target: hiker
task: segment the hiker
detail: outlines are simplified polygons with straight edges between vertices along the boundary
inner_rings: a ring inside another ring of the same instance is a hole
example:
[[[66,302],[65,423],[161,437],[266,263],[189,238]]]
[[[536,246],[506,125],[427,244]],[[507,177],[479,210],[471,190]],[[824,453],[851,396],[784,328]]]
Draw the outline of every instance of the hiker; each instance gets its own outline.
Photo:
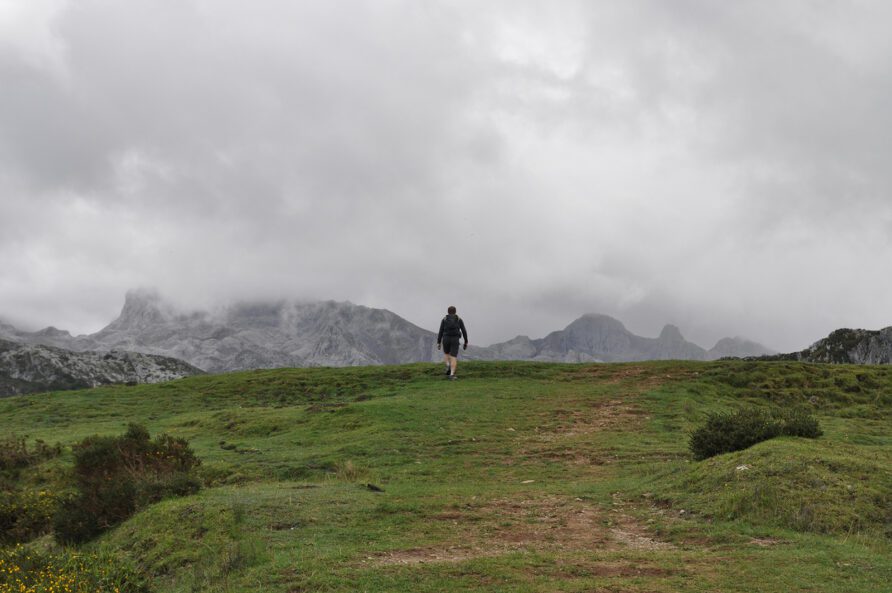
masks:
[[[442,344],[446,365],[446,374],[450,380],[456,379],[456,369],[460,338],[464,337],[464,344],[463,348],[466,350],[468,346],[468,337],[466,329],[462,319],[457,315],[455,306],[449,306],[446,315],[441,322],[437,338],[437,349],[440,350]]]

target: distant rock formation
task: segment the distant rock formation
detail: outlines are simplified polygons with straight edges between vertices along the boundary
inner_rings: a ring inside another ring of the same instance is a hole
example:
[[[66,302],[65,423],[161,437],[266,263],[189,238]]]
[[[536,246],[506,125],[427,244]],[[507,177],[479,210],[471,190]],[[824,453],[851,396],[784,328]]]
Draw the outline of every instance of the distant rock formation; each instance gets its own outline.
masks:
[[[113,383],[155,383],[202,373],[202,371],[182,361],[167,357],[149,355],[130,352],[75,352],[50,346],[18,343],[0,339],[0,397],[12,395],[47,391],[84,388]]]
[[[710,350],[706,352],[706,360],[717,360],[721,358],[742,358],[776,354],[776,352],[758,343],[739,337],[721,338]]]
[[[794,360],[806,362],[834,363],[845,364],[892,364],[892,326],[878,330],[852,329],[845,328],[836,330],[802,351],[791,353],[756,357],[760,360]]]
[[[33,344],[45,344],[77,351],[123,350],[176,357],[210,373],[257,368],[394,364],[440,360],[436,347],[436,334],[413,324],[390,311],[334,301],[316,302],[279,301],[235,304],[220,311],[184,313],[176,310],[153,291],[128,291],[120,316],[96,334],[75,337],[54,327],[28,334],[6,325],[5,333],[14,341]],[[765,348],[738,338],[722,340],[710,352],[684,339],[678,328],[668,324],[657,338],[643,338],[628,331],[620,321],[605,315],[584,315],[564,328],[538,340],[523,336],[488,347],[471,346],[461,357],[472,360],[529,360],[575,362],[606,362],[660,359],[705,359],[773,352]]]
[[[686,340],[675,325],[665,325],[658,338],[646,338],[633,334],[619,321],[609,316],[589,314],[579,318],[562,330],[556,331],[541,339],[533,340],[523,335],[509,341],[492,345],[482,353],[481,358],[565,362],[616,362],[675,359],[694,360],[710,360],[724,356],[741,356],[753,351],[761,354],[770,353],[769,349],[755,343],[737,338],[722,339],[710,352]]]
[[[432,360],[437,336],[388,311],[330,301],[309,303],[283,301],[260,303],[238,303],[216,313],[204,312],[181,313],[164,301],[154,291],[128,291],[120,316],[96,334],[75,337],[45,330],[33,333],[17,332],[16,341],[34,344],[49,344],[77,351],[96,350],[123,350],[175,357],[210,372],[263,368],[389,364]]]

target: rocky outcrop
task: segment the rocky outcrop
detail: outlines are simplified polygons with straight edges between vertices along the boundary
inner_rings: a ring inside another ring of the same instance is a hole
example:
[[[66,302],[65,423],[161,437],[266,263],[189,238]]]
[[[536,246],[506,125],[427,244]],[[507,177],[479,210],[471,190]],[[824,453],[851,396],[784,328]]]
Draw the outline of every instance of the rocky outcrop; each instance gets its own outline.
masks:
[[[892,364],[892,326],[878,330],[852,329],[845,328],[836,330],[804,350],[792,353],[758,357],[761,360],[794,360],[806,362],[813,362],[847,364]]]
[[[182,361],[166,357],[119,351],[105,352],[75,352],[50,346],[17,343],[0,339],[0,396],[5,396],[46,391],[84,388],[115,383],[156,383],[198,374],[202,371]]]

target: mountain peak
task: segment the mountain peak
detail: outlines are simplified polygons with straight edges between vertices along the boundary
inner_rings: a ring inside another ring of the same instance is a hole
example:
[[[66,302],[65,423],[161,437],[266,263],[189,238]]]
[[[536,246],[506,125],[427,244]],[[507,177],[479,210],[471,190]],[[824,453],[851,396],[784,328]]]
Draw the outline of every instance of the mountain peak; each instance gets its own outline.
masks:
[[[598,327],[607,328],[623,332],[627,331],[623,323],[617,319],[603,314],[588,313],[583,315],[574,321],[564,329],[580,327]]]
[[[62,338],[71,337],[71,333],[66,330],[61,330],[53,326],[50,326],[45,328],[34,333],[35,336],[51,338]]]
[[[727,357],[743,358],[741,357],[764,356],[776,354],[775,351],[761,344],[740,336],[721,338],[707,353],[707,360],[714,360]]]
[[[144,287],[128,290],[125,295],[125,308],[128,304],[135,306],[141,303],[159,303],[163,299],[157,289]]]
[[[659,340],[664,341],[684,341],[684,338],[681,333],[679,328],[677,326],[670,324],[666,324],[662,330],[659,337]]]
[[[142,288],[128,291],[125,296],[125,301],[119,317],[105,329],[117,330],[145,328],[165,321],[169,315],[169,311],[162,311],[170,308],[162,300],[160,294],[154,289]]]

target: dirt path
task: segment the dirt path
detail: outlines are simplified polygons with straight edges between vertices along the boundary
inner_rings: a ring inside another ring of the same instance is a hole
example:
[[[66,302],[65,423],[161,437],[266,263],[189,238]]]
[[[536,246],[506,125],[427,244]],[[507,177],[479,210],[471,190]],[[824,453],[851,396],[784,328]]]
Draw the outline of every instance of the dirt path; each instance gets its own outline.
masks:
[[[481,506],[447,512],[435,517],[439,521],[446,521],[452,524],[454,540],[442,546],[391,551],[367,558],[365,563],[377,565],[408,565],[443,562],[456,562],[515,553],[607,552],[627,549],[642,550],[664,550],[673,548],[672,544],[660,540],[643,525],[627,514],[617,509],[605,510],[599,506],[580,499],[551,495],[537,498],[495,500]]]

